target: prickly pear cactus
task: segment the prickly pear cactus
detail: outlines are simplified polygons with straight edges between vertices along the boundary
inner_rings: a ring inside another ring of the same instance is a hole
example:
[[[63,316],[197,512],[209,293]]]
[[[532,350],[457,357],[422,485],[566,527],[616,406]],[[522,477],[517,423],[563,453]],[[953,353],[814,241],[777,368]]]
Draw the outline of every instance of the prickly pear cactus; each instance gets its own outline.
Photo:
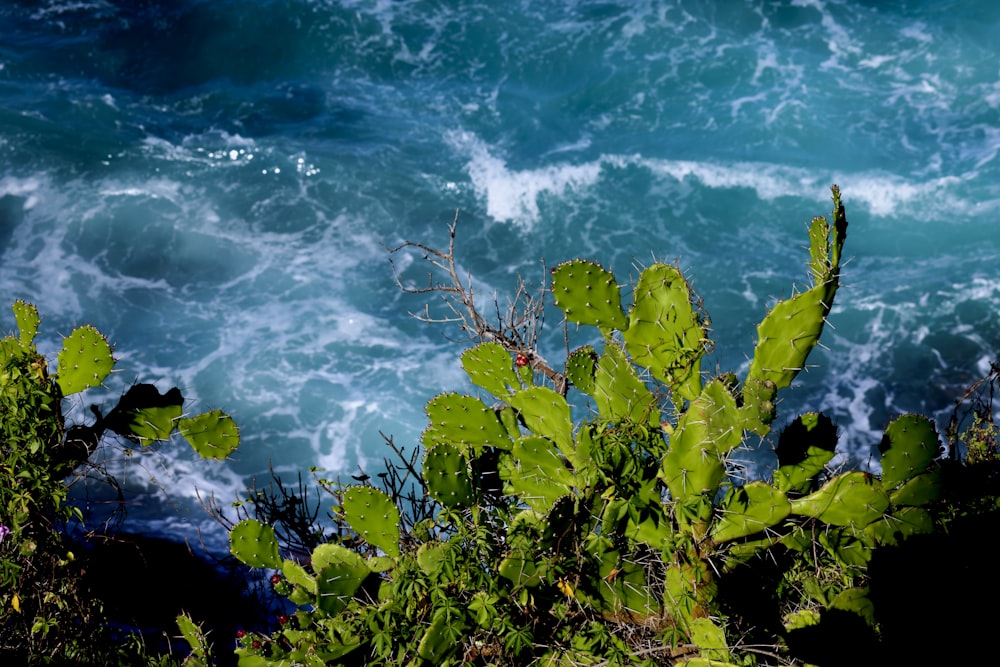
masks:
[[[690,287],[678,268],[664,264],[653,264],[642,272],[634,291],[634,303],[629,312],[629,326],[623,333],[626,349],[635,363],[648,369],[654,377],[665,383],[683,399],[692,400],[701,392],[700,361],[706,350],[708,338],[702,319],[694,309]]]
[[[485,342],[466,350],[462,355],[462,365],[472,382],[497,397],[503,397],[520,388],[519,378],[515,372],[510,354],[499,344],[495,342]]]
[[[565,373],[570,382],[581,391],[589,395],[594,393],[596,384],[594,380],[598,356],[592,345],[586,345],[575,350],[567,357]]]
[[[22,346],[26,348],[32,344],[37,333],[40,322],[40,317],[37,309],[34,305],[22,300],[17,300],[12,306],[12,308],[19,331],[19,339]]]
[[[373,488],[354,486],[345,491],[341,508],[345,519],[351,527],[356,532],[367,542],[393,557],[400,556],[399,542],[400,536],[399,526],[400,514],[396,507],[385,493]]]
[[[447,444],[458,448],[462,451],[472,448],[480,448],[487,446],[510,448],[511,439],[507,429],[498,417],[497,412],[476,397],[454,393],[446,393],[433,398],[426,406],[426,411],[430,424],[421,437],[425,447],[432,448],[439,444]]]
[[[231,554],[249,567],[266,568],[279,568],[283,565],[279,555],[279,548],[273,528],[254,519],[248,519],[241,522],[232,528],[229,535]]]
[[[58,354],[58,361],[56,381],[64,395],[74,394],[91,387],[100,386],[110,373],[115,363],[110,345],[105,337],[91,325],[84,325],[76,329],[64,339],[62,349]]]
[[[441,443],[428,448],[425,453],[423,465],[424,478],[431,496],[446,507],[470,506],[475,500],[475,490],[470,476],[468,461],[458,448],[445,443]]]
[[[906,414],[897,418],[886,428],[879,448],[882,455],[882,485],[887,490],[891,490],[927,470],[942,451],[934,422],[921,415]]]
[[[239,429],[232,418],[220,411],[216,410],[189,418],[179,419],[177,426],[179,431],[192,447],[201,457],[209,459],[226,459],[239,445]]]
[[[613,329],[624,330],[629,323],[621,307],[620,287],[611,273],[596,263],[578,259],[562,263],[552,270],[552,291],[555,303],[563,312],[567,320],[578,324],[593,325],[608,333]]]
[[[817,491],[807,496],[792,501],[792,513],[808,516],[834,526],[851,526],[860,529],[877,520],[885,513],[889,506],[888,494],[883,490],[878,480],[867,473],[861,472],[848,472],[833,478]]]

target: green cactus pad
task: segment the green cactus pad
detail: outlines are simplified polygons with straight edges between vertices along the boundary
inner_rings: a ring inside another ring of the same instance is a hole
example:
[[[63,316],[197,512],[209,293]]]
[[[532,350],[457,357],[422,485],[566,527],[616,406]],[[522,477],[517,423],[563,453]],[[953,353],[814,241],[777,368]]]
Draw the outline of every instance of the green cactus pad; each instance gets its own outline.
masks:
[[[430,400],[425,408],[431,423],[421,436],[424,447],[431,448],[438,444],[447,444],[457,447],[463,451],[470,447],[494,446],[508,449],[512,443],[506,428],[498,417],[497,412],[475,397],[453,393],[445,393]]]
[[[570,382],[579,390],[589,395],[593,395],[595,388],[594,376],[598,359],[598,355],[592,346],[588,345],[577,349],[568,355],[566,363],[566,375]]]
[[[727,647],[725,632],[709,618],[694,618],[688,626],[691,642],[697,646],[701,655],[708,660],[710,665],[720,661],[726,661],[732,658]]]
[[[855,471],[842,474],[829,481],[815,493],[792,501],[792,513],[808,516],[832,525],[862,528],[880,518],[889,506],[889,499],[886,493],[872,476],[860,471]]]
[[[618,344],[610,342],[606,344],[604,353],[599,359],[595,373],[595,384],[593,397],[602,418],[608,421],[618,421],[625,419],[636,422],[658,425],[660,421],[660,412],[655,398],[646,386],[637,376],[633,367]]]
[[[749,378],[742,388],[743,407],[741,409],[743,415],[744,429],[764,437],[771,431],[771,425],[776,415],[775,399],[777,391],[773,382],[756,378]]]
[[[742,421],[734,399],[723,382],[715,380],[710,382],[682,416],[670,440],[669,448],[662,462],[662,475],[675,499],[706,493],[713,493],[726,474],[722,457],[742,442]]]
[[[282,563],[282,572],[285,578],[292,586],[299,587],[312,596],[316,595],[318,590],[316,581],[314,577],[308,574],[304,567],[294,561],[286,559]]]
[[[353,486],[345,491],[341,507],[345,519],[353,530],[367,542],[392,557],[398,557],[400,553],[399,545],[400,533],[399,529],[400,513],[392,501],[385,493],[370,487]]]
[[[250,567],[279,569],[282,565],[278,544],[273,528],[254,519],[246,519],[233,527],[229,534],[230,550],[233,556]]]
[[[880,545],[897,545],[913,535],[918,534],[928,534],[935,531],[935,523],[933,518],[927,510],[919,507],[903,507],[864,528],[864,533]]]
[[[569,493],[576,482],[575,476],[565,465],[553,443],[545,438],[538,436],[527,436],[516,441],[508,456],[501,458],[500,476],[506,483],[505,487],[518,496],[533,509],[539,511],[547,511],[559,497]]]
[[[37,333],[40,322],[40,317],[37,308],[32,304],[18,299],[12,306],[12,308],[19,332],[19,341],[24,348],[31,346]]]
[[[621,510],[627,518],[624,532],[625,536],[636,542],[645,543],[655,550],[660,551],[668,550],[672,546],[674,538],[674,530],[673,525],[662,504],[641,504],[624,502]]]
[[[110,345],[105,337],[92,326],[84,325],[74,330],[63,342],[63,346],[57,357],[57,383],[64,395],[70,395],[92,387],[100,386],[106,377],[110,374],[115,362]]]
[[[833,458],[838,440],[836,428],[830,418],[821,413],[810,412],[798,416],[782,432],[775,452],[778,458],[778,467],[773,474],[774,483],[777,488],[787,493],[807,493],[817,475],[823,471],[827,463]]]
[[[503,348],[498,342],[485,342],[466,350],[462,355],[462,365],[472,382],[500,399],[520,387],[518,378],[514,371],[510,353]]]
[[[312,565],[316,575],[318,597],[317,606],[326,613],[335,614],[345,608],[351,599],[371,572],[363,558],[354,552],[340,545],[332,544],[322,544],[315,549],[312,556]]]
[[[721,502],[719,510],[722,514],[711,530],[711,537],[716,542],[724,542],[755,534],[784,520],[791,513],[791,504],[783,492],[761,481],[755,481],[740,487],[732,487]]]
[[[627,320],[621,306],[620,287],[615,280],[613,274],[594,262],[579,259],[562,263],[552,270],[552,290],[556,304],[563,312],[568,321],[588,325],[594,325],[607,332],[613,329],[624,330],[627,326]]]
[[[943,492],[940,469],[934,469],[928,472],[910,478],[896,489],[890,492],[890,500],[893,506],[921,506],[929,504],[938,500]]]
[[[469,472],[468,462],[457,448],[447,444],[438,444],[426,450],[423,465],[424,476],[429,492],[433,498],[446,507],[467,506],[473,503],[475,498],[474,489]]]
[[[163,394],[152,384],[135,384],[127,391],[104,420],[106,428],[134,442],[144,445],[149,445],[156,441],[169,439],[177,421],[181,416],[184,399],[179,389],[175,387]]]
[[[527,427],[535,434],[551,439],[565,455],[572,457],[573,449],[573,426],[569,405],[564,397],[548,387],[536,386],[519,391],[509,398],[510,405],[519,412]]]
[[[758,340],[747,378],[770,381],[779,389],[788,387],[797,374],[805,367],[807,357],[818,341],[830,306],[827,286],[820,285],[784,301],[779,301],[757,327]]]
[[[882,455],[882,481],[885,489],[890,490],[911,478],[925,471],[939,454],[941,449],[937,432],[933,421],[921,415],[907,414],[897,418],[886,428],[879,448]]]
[[[664,264],[654,264],[643,271],[634,291],[634,303],[629,313],[629,327],[623,332],[626,348],[635,363],[648,369],[654,377],[664,382],[683,399],[692,400],[701,392],[700,361],[706,350],[707,332],[693,307],[689,285],[677,267]]]
[[[220,460],[224,459],[238,447],[240,441],[239,430],[233,419],[218,409],[189,418],[179,419],[177,426],[179,431],[195,451],[203,458]]]

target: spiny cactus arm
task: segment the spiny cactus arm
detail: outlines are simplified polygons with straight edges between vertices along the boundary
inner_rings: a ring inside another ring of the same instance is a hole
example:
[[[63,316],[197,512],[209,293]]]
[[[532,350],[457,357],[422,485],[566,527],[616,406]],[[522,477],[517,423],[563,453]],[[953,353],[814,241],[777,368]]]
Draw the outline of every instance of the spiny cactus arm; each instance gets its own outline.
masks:
[[[399,523],[401,514],[387,494],[371,487],[352,486],[344,492],[341,508],[345,519],[352,529],[367,542],[392,557],[400,557],[399,541],[400,537]]]
[[[621,307],[620,287],[611,272],[606,270],[598,264],[587,260],[576,259],[561,263],[552,270],[552,290],[555,303],[563,312],[567,320],[579,324],[596,326],[607,336],[613,329],[622,330],[627,329],[628,321]]]
[[[771,380],[778,390],[789,386],[796,375],[804,368],[807,357],[817,343],[839,287],[840,264],[843,245],[846,238],[847,223],[838,187],[831,187],[834,204],[834,222],[832,226],[822,217],[813,219],[810,229],[810,266],[814,287],[775,305],[758,327],[758,341],[747,379]]]
[[[933,533],[937,527],[933,518],[926,509],[919,507],[901,507],[864,528],[865,535],[869,537],[878,545],[897,545],[912,535]]]
[[[697,646],[701,657],[708,660],[710,665],[723,664],[732,658],[729,651],[724,630],[713,622],[709,617],[694,618],[689,625],[689,632],[692,643]]]
[[[40,317],[37,308],[32,304],[19,299],[12,304],[12,308],[19,332],[19,340],[23,348],[28,349],[32,344],[37,333],[40,322]]]
[[[595,388],[595,373],[599,356],[591,345],[586,345],[575,350],[569,354],[567,358],[565,374],[570,383],[586,394],[593,395]]]
[[[205,633],[200,626],[196,624],[188,614],[182,613],[175,619],[182,638],[191,647],[191,653],[184,663],[185,667],[208,666],[211,661],[208,641]]]
[[[684,400],[693,400],[701,391],[700,362],[710,343],[707,331],[693,305],[690,287],[678,268],[669,265],[656,263],[648,267],[642,272],[634,291],[634,303],[630,311],[628,328],[623,332],[626,348],[635,363],[646,368],[658,379],[664,382]]]
[[[196,452],[203,458],[221,460],[226,458],[239,446],[240,438],[238,427],[233,419],[218,409],[189,418],[182,418],[177,423],[178,430]]]
[[[64,395],[70,395],[92,387],[100,386],[111,372],[115,362],[110,344],[102,334],[89,324],[76,329],[64,339],[62,348],[57,357],[57,372],[56,381]]]
[[[773,382],[777,390],[788,387],[799,372],[805,368],[807,357],[818,342],[829,306],[824,300],[828,298],[826,285],[820,285],[784,301],[779,301],[757,327],[758,340],[746,381],[760,380]]]
[[[353,551],[337,544],[328,543],[319,545],[314,549],[311,560],[313,569],[316,573],[318,595],[317,606],[326,613],[335,614],[344,609],[358,590],[371,571],[362,557]]]
[[[742,420],[734,399],[723,382],[714,379],[691,404],[681,417],[670,439],[669,448],[662,461],[661,476],[667,484],[672,496],[677,500],[702,494],[714,494],[725,475],[723,457],[742,442]]]

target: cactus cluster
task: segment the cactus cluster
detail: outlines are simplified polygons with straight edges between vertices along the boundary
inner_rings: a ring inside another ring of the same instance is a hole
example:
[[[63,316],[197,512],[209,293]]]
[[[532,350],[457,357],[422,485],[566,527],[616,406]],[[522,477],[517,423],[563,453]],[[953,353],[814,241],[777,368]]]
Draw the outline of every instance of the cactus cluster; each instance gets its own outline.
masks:
[[[707,317],[679,269],[659,262],[641,271],[626,309],[615,274],[594,262],[578,259],[559,264],[551,273],[552,298],[568,322],[598,328],[600,344],[580,347],[567,356],[563,383],[536,383],[531,353],[514,352],[497,341],[484,341],[462,353],[462,366],[473,384],[492,398],[444,393],[427,404],[428,425],[422,436],[424,489],[441,508],[432,526],[400,532],[400,515],[389,496],[365,485],[344,489],[338,515],[348,533],[312,553],[311,573],[274,555],[275,543],[251,550],[247,536],[267,532],[253,524],[242,523],[232,553],[249,565],[281,569],[292,588],[303,630],[285,632],[265,650],[243,652],[267,665],[303,659],[316,649],[335,662],[458,664],[479,659],[505,664],[583,665],[612,654],[623,664],[751,665],[753,654],[740,651],[737,634],[725,623],[718,596],[719,580],[774,548],[810,564],[818,555],[842,568],[863,568],[873,548],[934,527],[926,507],[939,497],[938,436],[930,420],[907,414],[888,425],[882,445],[882,475],[828,470],[839,436],[827,416],[810,412],[794,418],[777,436],[777,465],[769,479],[747,481],[734,476],[728,459],[754,433],[754,441],[770,436],[779,392],[793,382],[819,339],[837,291],[847,223],[836,186],[832,221],[816,217],[809,226],[809,288],[773,305],[758,326],[753,358],[742,381],[732,373],[707,378],[700,363],[711,347]],[[792,608],[783,617],[786,633],[816,622],[828,608],[872,618],[866,589],[845,579],[819,606]],[[644,661],[628,651],[614,627],[639,628],[664,644],[660,662]],[[590,405],[591,418],[574,424],[572,405]],[[547,624],[520,623],[527,609],[530,617],[557,619]]]

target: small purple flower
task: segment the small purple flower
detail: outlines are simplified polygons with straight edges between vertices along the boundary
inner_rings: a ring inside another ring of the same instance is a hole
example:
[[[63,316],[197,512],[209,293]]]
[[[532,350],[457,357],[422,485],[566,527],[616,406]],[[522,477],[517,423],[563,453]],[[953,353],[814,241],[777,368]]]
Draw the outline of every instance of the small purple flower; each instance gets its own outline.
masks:
[[[10,529],[6,526],[4,525],[0,525],[0,542],[2,542],[5,537],[10,533]]]

